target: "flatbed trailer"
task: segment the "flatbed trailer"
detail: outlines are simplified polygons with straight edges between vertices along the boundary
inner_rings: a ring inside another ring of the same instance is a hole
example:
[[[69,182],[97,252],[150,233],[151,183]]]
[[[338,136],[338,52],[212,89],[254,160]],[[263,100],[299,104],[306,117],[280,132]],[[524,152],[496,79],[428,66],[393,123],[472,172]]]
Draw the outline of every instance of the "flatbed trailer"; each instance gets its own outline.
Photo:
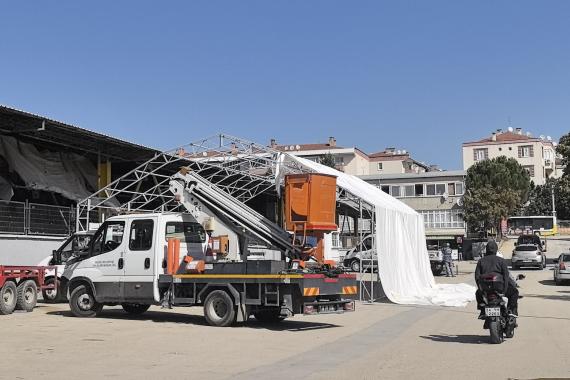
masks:
[[[297,314],[306,315],[340,313],[356,310],[354,299],[357,295],[356,274],[339,274],[333,277],[324,274],[290,273],[261,273],[259,274],[188,274],[160,275],[158,285],[161,293],[165,294],[163,306],[171,307],[178,306],[203,306],[205,317],[209,324],[219,326],[229,326],[235,321],[246,321],[250,315],[263,322],[276,322]]]
[[[24,310],[29,312],[33,310],[37,302],[38,294],[38,290],[46,290],[55,289],[56,284],[46,284],[45,279],[46,271],[52,271],[57,274],[57,267],[53,266],[10,266],[0,265],[0,315],[5,315],[10,314],[16,309]]]

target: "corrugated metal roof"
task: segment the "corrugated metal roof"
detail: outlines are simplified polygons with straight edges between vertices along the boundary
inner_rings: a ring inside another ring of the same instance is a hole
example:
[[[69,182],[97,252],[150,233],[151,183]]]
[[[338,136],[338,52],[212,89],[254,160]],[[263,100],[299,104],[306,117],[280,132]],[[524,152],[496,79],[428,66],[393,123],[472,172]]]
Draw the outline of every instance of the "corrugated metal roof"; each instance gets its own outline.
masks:
[[[115,160],[132,161],[146,160],[159,151],[155,149],[100,133],[35,114],[4,105],[0,105],[0,133],[4,134],[13,135],[23,140],[48,147],[51,145],[63,147],[75,151],[88,153],[93,155],[100,154]]]

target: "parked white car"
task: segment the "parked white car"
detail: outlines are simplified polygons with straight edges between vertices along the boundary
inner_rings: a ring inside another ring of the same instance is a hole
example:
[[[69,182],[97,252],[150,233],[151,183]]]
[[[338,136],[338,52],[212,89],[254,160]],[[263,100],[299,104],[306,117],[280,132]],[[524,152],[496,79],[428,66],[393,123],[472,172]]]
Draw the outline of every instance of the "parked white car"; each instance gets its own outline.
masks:
[[[554,271],[554,280],[557,285],[561,285],[563,281],[570,281],[570,253],[562,253],[558,258],[554,260],[555,264]]]

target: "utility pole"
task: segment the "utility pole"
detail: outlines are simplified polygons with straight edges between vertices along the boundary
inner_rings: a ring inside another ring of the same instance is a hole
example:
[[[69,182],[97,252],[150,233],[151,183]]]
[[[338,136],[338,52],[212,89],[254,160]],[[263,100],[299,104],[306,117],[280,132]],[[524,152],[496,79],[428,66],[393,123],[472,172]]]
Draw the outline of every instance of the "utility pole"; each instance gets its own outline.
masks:
[[[551,188],[550,188],[552,196],[552,216],[556,217],[556,200],[554,196],[554,183]]]

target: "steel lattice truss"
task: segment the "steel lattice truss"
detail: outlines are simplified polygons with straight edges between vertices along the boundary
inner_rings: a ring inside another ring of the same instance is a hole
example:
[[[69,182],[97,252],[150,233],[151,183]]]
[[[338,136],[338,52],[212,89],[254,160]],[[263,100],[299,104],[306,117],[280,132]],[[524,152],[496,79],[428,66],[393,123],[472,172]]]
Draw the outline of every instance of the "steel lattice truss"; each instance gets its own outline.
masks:
[[[221,134],[197,141],[157,155],[77,204],[77,230],[86,230],[90,221],[97,221],[102,214],[108,216],[121,213],[140,212],[177,211],[180,206],[169,191],[170,177],[183,167],[194,171],[207,180],[241,201],[246,202],[265,192],[274,191],[276,184],[284,174],[311,172],[286,154],[256,143],[225,134]]]
[[[293,159],[290,155],[250,141],[224,134],[218,134],[157,155],[111,183],[107,186],[78,203],[76,230],[81,231],[88,230],[90,221],[97,222],[103,218],[121,213],[179,211],[182,206],[175,200],[169,189],[169,184],[172,176],[183,167],[195,172],[208,181],[242,202],[246,202],[264,193],[275,193],[279,187],[284,175],[313,172],[312,170]],[[374,231],[374,207],[345,189],[337,188],[337,202],[344,207],[344,211],[361,221],[368,220],[371,224],[370,231]],[[360,286],[360,300],[375,301],[373,285],[379,279],[370,274],[369,278],[361,277]],[[358,245],[361,245],[364,232],[360,227],[361,223],[357,223],[356,235],[360,237]],[[369,269],[378,268],[377,258],[371,262]],[[366,269],[363,264],[360,275]]]

